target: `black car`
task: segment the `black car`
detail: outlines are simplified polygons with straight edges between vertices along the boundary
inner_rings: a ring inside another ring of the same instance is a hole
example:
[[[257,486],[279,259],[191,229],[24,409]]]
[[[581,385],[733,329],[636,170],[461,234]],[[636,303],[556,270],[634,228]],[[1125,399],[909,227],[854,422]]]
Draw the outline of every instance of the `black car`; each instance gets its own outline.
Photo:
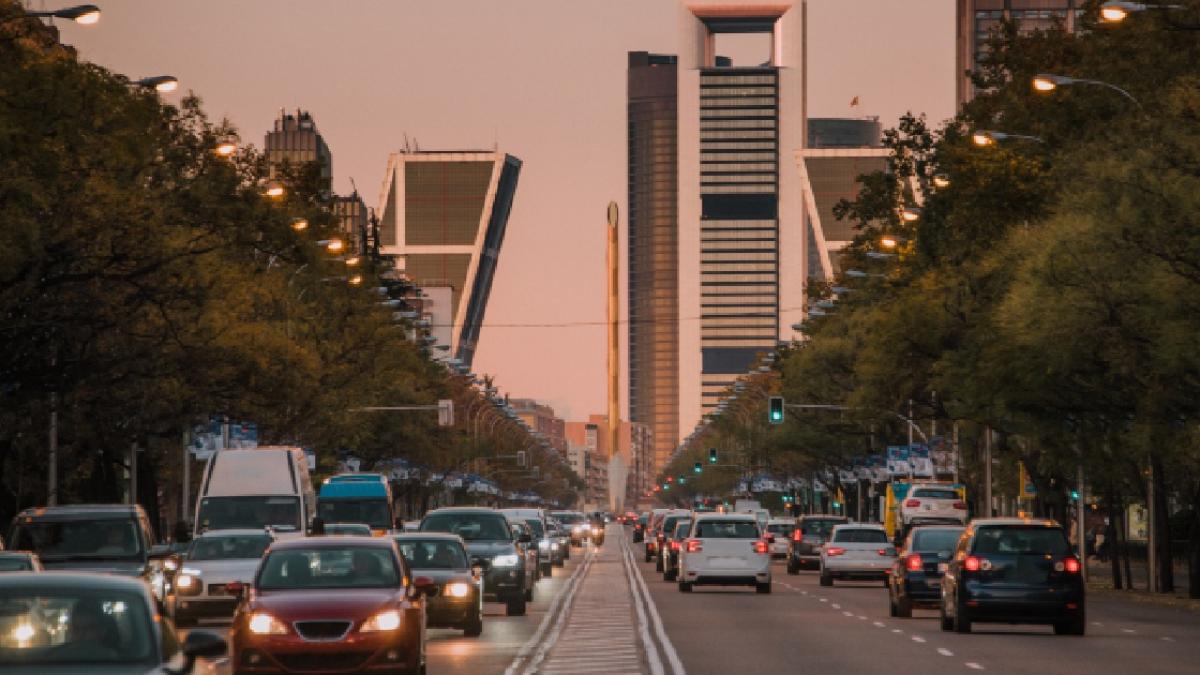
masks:
[[[525,615],[528,596],[532,593],[534,579],[526,570],[525,553],[518,545],[531,543],[532,539],[527,534],[519,542],[514,535],[507,517],[502,513],[493,509],[478,507],[452,507],[434,510],[426,514],[420,525],[419,532],[444,532],[459,535],[464,541],[473,566],[481,566],[484,572],[483,592],[486,600],[505,602],[509,616]]]
[[[1073,555],[1062,527],[1050,519],[986,518],[972,521],[960,538],[954,556],[942,578],[941,624],[942,630],[969,633],[974,622],[1037,623],[1052,625],[1056,634],[1083,635],[1085,631],[1085,591],[1080,561]]]
[[[793,575],[798,574],[800,570],[806,567],[818,568],[820,564],[820,551],[835,526],[849,522],[846,517],[831,515],[804,515],[799,517],[792,534],[787,557],[787,573]]]
[[[690,516],[685,514],[673,514],[665,517],[662,521],[661,526],[656,535],[660,543],[655,553],[655,569],[659,572],[664,572],[664,560],[669,552],[669,544],[671,537],[674,533],[676,524],[681,520],[690,520]]]
[[[410,533],[395,536],[396,543],[414,575],[430,577],[439,585],[439,592],[429,599],[426,610],[427,626],[462,629],[467,637],[478,637],[483,631],[483,595],[481,570],[473,570],[463,540],[455,534]]]
[[[663,578],[666,582],[676,581],[678,577],[680,550],[690,531],[692,518],[683,517],[676,520],[670,535],[665,538],[664,543]]]
[[[964,528],[957,526],[921,526],[910,531],[903,545],[903,555],[899,556],[888,578],[890,613],[892,617],[911,617],[913,607],[936,608],[941,601],[941,577],[953,553]]]

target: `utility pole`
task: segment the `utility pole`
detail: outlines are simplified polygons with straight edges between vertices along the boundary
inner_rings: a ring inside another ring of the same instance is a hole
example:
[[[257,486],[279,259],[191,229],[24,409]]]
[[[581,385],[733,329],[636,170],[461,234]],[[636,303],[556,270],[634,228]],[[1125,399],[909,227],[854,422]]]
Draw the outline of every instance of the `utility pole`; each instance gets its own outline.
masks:
[[[1077,468],[1077,488],[1079,496],[1077,504],[1077,546],[1081,572],[1084,582],[1087,578],[1085,523],[1086,510],[1085,506],[1086,498],[1086,487],[1084,481],[1084,468],[1081,460]]]
[[[989,426],[985,428],[984,461],[984,493],[983,497],[984,505],[984,517],[992,517],[992,431]]]
[[[188,521],[189,510],[188,505],[190,498],[190,465],[191,461],[190,448],[190,432],[185,431],[183,435],[183,445],[181,473],[182,472],[180,510],[180,520],[186,522]]]
[[[130,445],[130,492],[129,505],[137,505],[137,491],[138,479],[137,460],[138,446],[136,441]]]
[[[48,464],[48,486],[47,505],[52,506],[57,505],[58,489],[57,475],[58,461],[58,393],[54,390],[50,395],[50,402]]]
[[[1147,549],[1148,553],[1148,592],[1158,592],[1159,586],[1157,563],[1157,545],[1158,541],[1156,516],[1154,506],[1155,500],[1154,477],[1154,467],[1153,460],[1148,461],[1147,482],[1147,516],[1148,530],[1147,535],[1148,545]]]

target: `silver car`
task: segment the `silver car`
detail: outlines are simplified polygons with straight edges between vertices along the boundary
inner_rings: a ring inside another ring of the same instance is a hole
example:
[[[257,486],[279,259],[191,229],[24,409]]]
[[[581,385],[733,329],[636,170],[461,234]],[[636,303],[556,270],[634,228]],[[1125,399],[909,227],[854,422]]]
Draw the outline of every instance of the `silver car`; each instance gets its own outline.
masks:
[[[820,552],[820,586],[832,586],[835,579],[881,580],[886,587],[889,572],[896,560],[896,549],[888,539],[887,534],[882,525],[866,523],[850,523],[835,526]]]
[[[174,591],[167,597],[166,608],[178,627],[190,625],[202,618],[232,618],[239,598],[227,594],[226,587],[230,582],[239,581],[245,583],[252,582],[263,554],[274,539],[270,532],[256,529],[209,530],[194,539],[183,559],[174,581]]]

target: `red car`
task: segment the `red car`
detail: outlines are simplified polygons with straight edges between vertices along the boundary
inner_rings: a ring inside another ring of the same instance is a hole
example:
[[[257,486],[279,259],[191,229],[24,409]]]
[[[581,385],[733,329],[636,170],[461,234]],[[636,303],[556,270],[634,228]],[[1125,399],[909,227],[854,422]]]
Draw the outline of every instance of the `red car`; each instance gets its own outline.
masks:
[[[301,538],[274,542],[263,557],[252,586],[229,584],[229,592],[242,595],[231,628],[231,661],[235,673],[424,673],[426,598],[437,593],[436,583],[428,577],[414,577],[391,538],[345,536]]]

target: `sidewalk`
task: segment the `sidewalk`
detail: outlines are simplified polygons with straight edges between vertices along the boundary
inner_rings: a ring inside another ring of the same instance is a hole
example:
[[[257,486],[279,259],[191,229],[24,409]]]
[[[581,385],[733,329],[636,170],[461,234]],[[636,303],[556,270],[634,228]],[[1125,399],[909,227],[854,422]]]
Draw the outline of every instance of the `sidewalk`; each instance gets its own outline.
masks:
[[[1147,590],[1148,572],[1146,562],[1141,560],[1131,560],[1129,565],[1133,580],[1125,579],[1125,590],[1114,590],[1111,562],[1101,562],[1095,557],[1089,557],[1087,564],[1087,573],[1089,592],[1099,594],[1106,598],[1153,604],[1187,609],[1200,612],[1200,600],[1188,598],[1188,571],[1186,565],[1176,564],[1174,568],[1174,580],[1175,590],[1171,593],[1152,593]]]

